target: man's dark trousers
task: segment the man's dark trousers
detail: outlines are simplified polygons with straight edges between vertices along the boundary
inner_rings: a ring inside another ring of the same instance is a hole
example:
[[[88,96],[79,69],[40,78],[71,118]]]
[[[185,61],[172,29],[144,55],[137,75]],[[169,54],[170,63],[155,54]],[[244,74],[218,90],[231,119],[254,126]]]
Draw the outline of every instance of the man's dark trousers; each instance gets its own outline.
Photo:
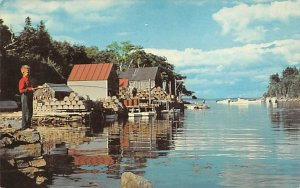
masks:
[[[27,93],[22,93],[21,97],[22,109],[22,128],[30,128],[31,126],[31,122],[33,111],[33,97],[32,92],[25,92]]]

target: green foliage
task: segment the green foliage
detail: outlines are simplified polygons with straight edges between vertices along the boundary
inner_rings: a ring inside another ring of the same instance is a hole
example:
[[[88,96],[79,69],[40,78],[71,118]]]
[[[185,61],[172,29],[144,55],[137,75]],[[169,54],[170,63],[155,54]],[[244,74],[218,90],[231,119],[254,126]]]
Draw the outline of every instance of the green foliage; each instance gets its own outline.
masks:
[[[21,77],[20,67],[24,64],[29,64],[32,68],[32,76],[35,80],[36,84],[42,84],[46,82],[61,83],[65,83],[74,64],[97,63],[112,63],[116,64],[119,70],[124,70],[129,68],[157,66],[161,67],[163,71],[162,75],[165,80],[174,82],[175,79],[180,80],[186,77],[175,73],[173,65],[167,62],[166,58],[145,52],[141,46],[134,45],[127,41],[119,43],[113,42],[107,46],[106,50],[100,51],[97,46],[87,47],[76,44],[72,45],[65,41],[54,41],[49,34],[43,21],[38,24],[37,27],[33,27],[30,17],[25,18],[25,26],[17,37],[4,23],[0,18],[0,39],[1,87],[2,91],[1,95],[8,99],[18,93],[18,82]],[[189,95],[193,93],[185,88],[182,84],[177,90]]]
[[[187,78],[182,75],[175,73],[174,69],[174,65],[167,62],[167,58],[158,56],[150,53],[146,53],[141,46],[136,46],[132,44],[128,41],[126,41],[119,44],[118,42],[114,42],[107,46],[107,51],[112,53],[114,58],[114,62],[118,65],[120,71],[130,68],[148,67],[159,66],[162,70],[162,77],[167,83],[171,82],[175,83],[175,80],[182,80]],[[191,96],[194,92],[188,90],[184,85],[180,84],[178,87],[177,91],[189,96]]]
[[[270,76],[270,82],[268,88],[268,90],[265,96],[272,97],[294,98],[300,97],[300,77],[299,70],[295,67],[287,67],[282,73],[282,77],[280,78],[278,74],[274,74]]]
[[[135,52],[140,50],[143,48],[140,46],[136,46],[132,44],[128,41],[123,42],[119,43],[115,41],[113,42],[107,46],[107,51],[111,51],[114,56],[114,61],[120,71],[121,71],[125,70],[129,68],[132,62],[132,59],[130,59],[130,55]]]
[[[25,26],[18,36],[15,36],[4,23],[3,20],[0,20],[1,46],[1,86],[2,92],[1,94],[3,98],[13,98],[14,95],[18,93],[18,82],[21,77],[20,67],[24,64],[30,65],[32,69],[32,77],[37,85],[47,82],[60,83],[65,83],[71,70],[73,64],[91,63],[91,59],[87,57],[85,50],[85,46],[77,45],[71,45],[66,42],[62,42],[54,41],[49,34],[43,21],[42,20],[36,28],[31,25],[31,20],[28,16],[25,20]]]

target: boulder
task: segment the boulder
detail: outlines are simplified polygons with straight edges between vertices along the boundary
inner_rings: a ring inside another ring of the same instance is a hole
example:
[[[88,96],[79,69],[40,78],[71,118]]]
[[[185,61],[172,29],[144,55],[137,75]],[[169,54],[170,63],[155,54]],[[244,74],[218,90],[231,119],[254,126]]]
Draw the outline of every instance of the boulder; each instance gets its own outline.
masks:
[[[8,159],[19,158],[34,157],[38,157],[42,155],[42,147],[40,143],[34,143],[36,144],[31,144],[21,145],[11,148],[3,147],[5,148],[0,148],[0,154],[1,152],[0,158]]]
[[[143,177],[136,175],[131,172],[125,172],[122,174],[121,181],[121,188],[152,188],[152,183]]]
[[[27,130],[23,130],[19,131],[12,136],[14,136],[16,141],[18,141],[28,143],[35,143],[40,141],[40,136],[39,132],[33,129],[25,129]]]

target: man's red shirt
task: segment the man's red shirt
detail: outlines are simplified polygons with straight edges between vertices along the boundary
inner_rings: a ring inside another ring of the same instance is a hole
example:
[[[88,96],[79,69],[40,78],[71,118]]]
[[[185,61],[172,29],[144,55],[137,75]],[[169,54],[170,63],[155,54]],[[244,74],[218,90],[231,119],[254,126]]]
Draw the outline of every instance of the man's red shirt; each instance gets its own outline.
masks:
[[[33,87],[32,89],[32,85],[30,79],[27,77],[22,77],[19,82],[19,91],[21,94],[24,93],[29,92],[27,91],[32,91]]]

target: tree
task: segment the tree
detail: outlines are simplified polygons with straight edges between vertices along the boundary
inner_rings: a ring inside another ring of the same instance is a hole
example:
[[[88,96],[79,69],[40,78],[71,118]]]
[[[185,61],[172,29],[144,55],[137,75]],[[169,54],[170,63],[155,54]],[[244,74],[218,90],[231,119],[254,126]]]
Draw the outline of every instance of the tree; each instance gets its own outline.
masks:
[[[270,83],[279,83],[280,81],[280,79],[278,73],[271,75],[270,78]]]
[[[299,72],[296,67],[287,67],[283,72],[282,74],[283,78],[294,77],[294,76],[299,74]]]
[[[51,41],[52,40],[49,34],[46,29],[45,25],[43,21],[40,21],[40,23],[37,27],[36,34],[36,46],[39,48],[37,48],[35,53],[39,54],[41,57],[45,58],[49,57],[49,53],[53,48]]]
[[[12,33],[8,26],[4,25],[4,22],[1,18],[0,20],[0,51],[1,49],[0,53],[1,53],[0,55],[5,56],[7,52],[13,48],[11,48],[15,42],[15,38],[14,33]]]
[[[270,76],[270,82],[268,87],[268,91],[266,95],[272,97],[283,97],[292,98],[299,97],[300,95],[300,79],[299,70],[295,67],[288,67],[282,71],[282,76],[280,79],[278,74],[274,74]]]
[[[107,46],[107,51],[111,51],[114,55],[114,58],[118,67],[119,70],[122,71],[128,68],[130,65],[129,55],[134,51],[142,49],[142,47],[140,46],[136,46],[132,44],[128,41],[122,42],[119,44],[119,43],[115,41],[113,42]]]
[[[85,47],[86,46],[76,44],[72,45],[65,41],[57,41],[53,40],[47,30],[44,22],[42,21],[35,27],[32,26],[31,18],[27,17],[25,20],[25,24],[23,29],[17,37],[4,23],[2,19],[0,19],[0,61],[1,74],[2,82],[0,78],[1,85],[1,89],[11,97],[17,92],[17,84],[21,74],[19,69],[22,64],[27,64],[32,67],[33,77],[37,79],[37,84],[41,84],[45,82],[61,83],[65,83],[74,64],[81,64],[99,62],[107,62],[116,64],[120,71],[130,68],[159,66],[162,71],[162,77],[167,83],[172,82],[176,79],[184,79],[185,77],[174,72],[174,65],[167,62],[167,58],[158,56],[144,51],[141,46],[131,44],[128,40],[120,43],[114,42],[107,46],[107,49],[100,51],[97,46]],[[183,92],[190,93],[184,86],[180,86],[179,90]]]
[[[18,68],[17,59],[15,56],[15,51],[16,39],[14,33],[10,30],[8,26],[5,25],[3,20],[1,18],[0,21],[0,90],[1,90],[0,94],[0,98],[8,99],[12,99],[14,95],[17,91],[17,87],[14,87],[16,83],[15,82],[16,78],[18,78],[19,73]]]

